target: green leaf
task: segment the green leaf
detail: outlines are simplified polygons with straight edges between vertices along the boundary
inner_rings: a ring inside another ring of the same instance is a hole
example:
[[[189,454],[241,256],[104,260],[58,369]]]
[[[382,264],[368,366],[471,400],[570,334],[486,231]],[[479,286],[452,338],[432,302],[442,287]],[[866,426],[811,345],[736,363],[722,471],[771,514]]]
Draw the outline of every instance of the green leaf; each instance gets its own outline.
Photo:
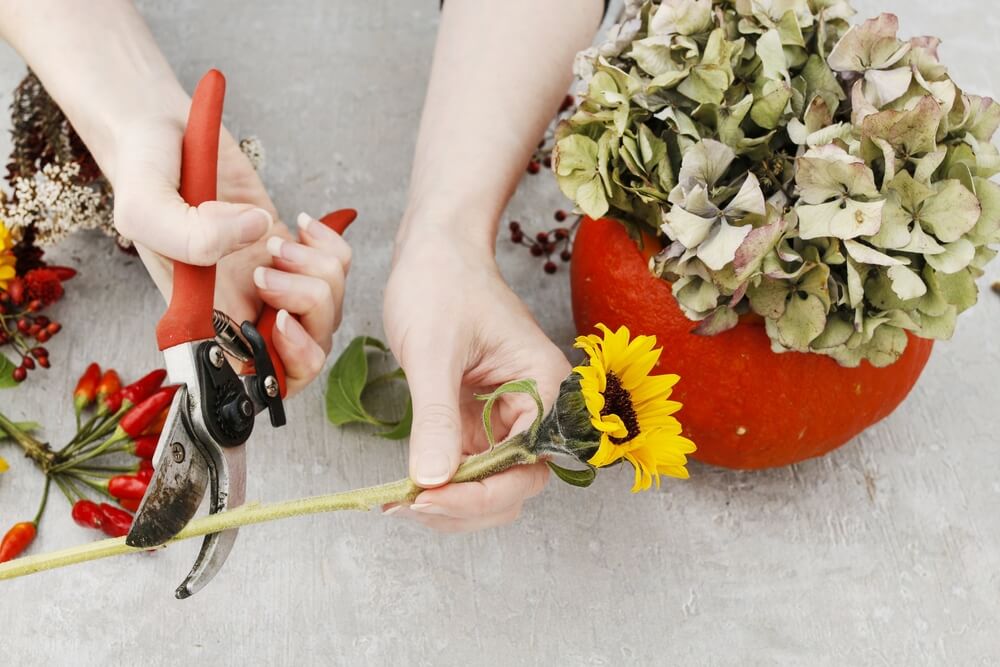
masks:
[[[329,421],[338,426],[354,422],[361,422],[378,425],[384,424],[370,415],[363,406],[361,396],[368,382],[368,363],[366,349],[370,347],[384,352],[388,349],[380,340],[360,335],[351,342],[336,361],[328,376],[326,398],[326,410]]]
[[[485,401],[482,418],[486,437],[492,449],[496,444],[491,421],[491,412],[494,404],[503,395],[513,393],[524,393],[530,395],[535,401],[538,412],[530,430],[531,442],[534,443],[538,429],[544,416],[544,407],[534,379],[522,379],[505,383],[489,394],[476,395],[476,399]]]
[[[7,357],[0,353],[0,389],[14,387],[19,384],[13,379],[13,372],[16,367],[14,363],[10,361]]]
[[[573,486],[584,488],[589,487],[595,479],[597,474],[596,468],[590,467],[579,470],[573,470],[562,467],[550,461],[546,463],[559,479]]]
[[[412,425],[413,415],[412,398],[408,395],[404,415],[394,427],[387,431],[377,434],[381,437],[392,440],[401,440],[407,438],[410,434]]]
[[[14,426],[20,431],[24,433],[31,433],[40,430],[42,426],[38,423],[33,421],[28,421],[24,422],[14,422]],[[0,428],[0,442],[1,442],[12,437],[4,430]]]
[[[407,394],[404,414],[399,421],[386,421],[375,416],[365,407],[363,397],[368,389],[385,381],[406,380],[401,368],[370,379],[367,352],[372,349],[382,353],[388,352],[387,346],[379,340],[362,335],[352,341],[336,361],[328,376],[326,399],[327,418],[334,424],[340,426],[351,423],[363,423],[384,428],[378,435],[387,439],[398,440],[409,436],[412,424],[413,414],[411,397]]]

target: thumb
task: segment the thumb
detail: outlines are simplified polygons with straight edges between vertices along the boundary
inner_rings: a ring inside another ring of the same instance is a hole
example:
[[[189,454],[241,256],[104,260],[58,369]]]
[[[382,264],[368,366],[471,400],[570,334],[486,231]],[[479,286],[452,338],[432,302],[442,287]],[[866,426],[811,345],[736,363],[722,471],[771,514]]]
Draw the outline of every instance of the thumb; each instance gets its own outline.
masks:
[[[138,196],[133,195],[119,198],[115,206],[115,222],[117,230],[125,237],[161,255],[190,264],[205,266],[215,264],[225,255],[254,243],[267,234],[273,224],[273,217],[267,210],[250,204],[239,204],[216,201],[205,202],[197,207],[189,206],[176,192]]]
[[[459,388],[461,380],[461,372],[455,364],[425,354],[417,357],[419,361],[405,368],[406,376],[410,389],[413,403],[413,418],[410,442],[410,477],[419,486],[429,488],[443,485],[452,478],[460,462],[462,447],[461,418],[459,408]]]

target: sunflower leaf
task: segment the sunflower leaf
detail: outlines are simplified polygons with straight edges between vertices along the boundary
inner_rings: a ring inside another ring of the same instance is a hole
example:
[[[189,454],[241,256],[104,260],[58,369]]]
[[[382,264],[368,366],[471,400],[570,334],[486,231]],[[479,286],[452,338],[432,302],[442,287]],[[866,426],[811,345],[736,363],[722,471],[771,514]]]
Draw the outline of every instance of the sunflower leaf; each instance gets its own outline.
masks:
[[[483,414],[482,419],[486,436],[491,449],[497,445],[493,431],[491,415],[493,406],[498,399],[504,395],[514,393],[521,393],[530,395],[535,402],[538,410],[536,417],[530,429],[530,441],[533,445],[537,439],[538,431],[544,417],[544,406],[538,390],[536,381],[532,379],[522,379],[508,382],[500,386],[492,392],[474,396],[479,400],[484,401]]]
[[[328,375],[325,403],[328,420],[338,426],[354,423],[362,423],[387,429],[378,434],[388,439],[403,439],[409,435],[412,419],[412,404],[408,394],[405,412],[402,418],[396,421],[387,421],[374,416],[364,403],[364,394],[372,387],[387,381],[406,380],[401,368],[374,378],[370,378],[370,367],[368,361],[368,350],[374,350],[383,354],[388,352],[388,347],[377,339],[365,336],[360,336],[351,341],[334,364]]]
[[[564,468],[550,461],[546,461],[549,467],[559,479],[573,486],[584,488],[588,487],[593,483],[596,478],[597,472],[596,468],[589,466],[587,468],[576,470]]]

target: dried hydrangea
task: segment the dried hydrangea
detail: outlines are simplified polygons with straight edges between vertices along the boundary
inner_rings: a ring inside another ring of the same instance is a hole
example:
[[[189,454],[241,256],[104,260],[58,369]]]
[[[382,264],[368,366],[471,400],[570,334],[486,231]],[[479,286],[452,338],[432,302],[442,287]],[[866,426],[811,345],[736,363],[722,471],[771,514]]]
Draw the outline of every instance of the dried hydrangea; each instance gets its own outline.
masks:
[[[631,3],[607,43],[583,53],[576,70],[584,76],[579,111],[559,127],[555,169],[561,189],[590,217],[612,216],[635,228],[661,231],[668,244],[651,264],[655,273],[671,281],[679,305],[703,335],[724,332],[751,311],[763,317],[775,351],[816,352],[853,367],[865,359],[878,367],[895,362],[906,347],[908,334],[946,340],[954,331],[956,316],[977,301],[976,279],[997,252],[988,246],[1000,242],[1000,187],[988,180],[1000,171],[1000,155],[991,140],[1000,123],[1000,106],[991,99],[962,93],[939,61],[936,38],[899,39],[897,17],[887,14],[852,27],[847,21],[855,12],[846,0],[647,0]]]

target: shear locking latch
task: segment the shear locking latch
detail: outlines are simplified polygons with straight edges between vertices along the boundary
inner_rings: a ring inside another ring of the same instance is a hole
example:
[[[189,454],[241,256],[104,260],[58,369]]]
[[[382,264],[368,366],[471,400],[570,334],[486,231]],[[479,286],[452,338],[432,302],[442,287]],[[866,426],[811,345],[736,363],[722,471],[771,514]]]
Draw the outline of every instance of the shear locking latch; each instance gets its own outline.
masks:
[[[286,416],[284,411],[279,382],[264,339],[254,325],[248,321],[244,321],[240,328],[241,333],[251,349],[255,372],[254,381],[249,384],[257,402],[268,410],[272,427],[280,427],[286,425]]]
[[[255,411],[253,402],[247,394],[239,377],[228,363],[220,346],[213,341],[200,344],[197,353],[197,366],[200,384],[202,391],[201,404],[204,423],[212,438],[222,447],[232,447],[245,443],[251,434],[254,424]]]

